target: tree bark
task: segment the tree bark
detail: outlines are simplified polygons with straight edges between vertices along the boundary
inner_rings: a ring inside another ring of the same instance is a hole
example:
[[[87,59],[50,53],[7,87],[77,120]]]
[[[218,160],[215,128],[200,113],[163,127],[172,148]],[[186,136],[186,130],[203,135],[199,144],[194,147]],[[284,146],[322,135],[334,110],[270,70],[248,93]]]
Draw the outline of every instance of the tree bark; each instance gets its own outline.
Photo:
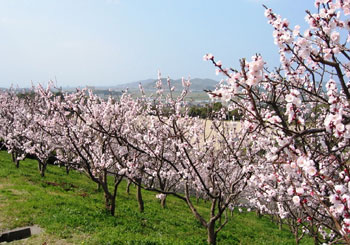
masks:
[[[46,165],[46,163],[41,163],[42,167],[41,165],[40,173],[41,177],[45,177]]]
[[[12,151],[11,153],[12,161],[15,162],[15,157],[16,159],[15,155],[15,151]]]
[[[295,244],[298,245],[299,243],[298,227],[296,227],[296,231],[294,232],[295,240]]]
[[[18,155],[16,151],[12,151],[11,156],[12,156],[12,160],[15,164],[16,168],[19,168],[19,160],[17,159]]]
[[[110,211],[112,216],[115,216],[116,200],[116,197],[114,197],[116,196],[112,197],[111,204],[111,210]]]
[[[208,237],[208,241],[207,239],[208,244],[213,245],[217,244],[216,243],[216,239],[215,226],[215,221],[210,221],[208,224],[207,229]]]
[[[164,208],[166,207],[166,201],[167,195],[165,195],[165,197],[161,199],[161,207]]]
[[[128,194],[129,196],[130,192],[130,187],[132,182],[128,179],[127,184],[126,190],[126,194]]]
[[[278,221],[279,227],[280,232],[282,229],[283,221],[280,217],[279,217]]]
[[[256,212],[256,216],[259,218],[263,217],[262,216],[261,212],[257,209]]]
[[[45,175],[46,166],[46,162],[42,162],[42,161],[38,159],[38,167],[41,177],[44,177]]]
[[[317,245],[319,244],[317,233],[315,236],[314,234],[313,241],[314,239],[314,244]]]
[[[141,184],[142,180],[143,179],[140,178],[136,179],[137,187],[137,193],[136,193],[139,209],[140,212],[144,212],[144,203],[142,197],[141,188]]]
[[[38,169],[41,173],[42,165],[42,163],[39,159],[38,161]]]
[[[104,190],[105,202],[106,209],[109,211],[112,216],[116,215],[115,214],[116,204],[116,199],[118,187],[121,181],[122,181],[122,177],[118,178],[118,176],[115,176],[113,193],[112,191],[111,193],[108,188],[107,173],[107,171],[104,171],[103,183],[99,183],[103,190]]]
[[[108,210],[111,214],[113,217],[115,214],[115,208],[116,202],[115,197],[114,197],[108,193],[105,193],[105,204],[106,210]]]
[[[102,178],[98,183],[98,189],[102,188],[104,192],[105,200],[105,205],[106,209],[110,212],[113,217],[115,213],[115,199],[116,195],[112,195],[109,190],[108,185],[108,176],[107,171],[108,170],[104,169]],[[116,194],[116,191],[115,192]]]

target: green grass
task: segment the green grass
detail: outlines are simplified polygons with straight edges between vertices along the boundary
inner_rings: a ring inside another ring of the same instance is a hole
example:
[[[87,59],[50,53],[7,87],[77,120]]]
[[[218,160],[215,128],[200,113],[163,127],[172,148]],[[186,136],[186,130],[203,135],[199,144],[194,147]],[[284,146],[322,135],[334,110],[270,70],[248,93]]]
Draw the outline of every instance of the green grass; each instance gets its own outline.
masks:
[[[65,169],[54,166],[48,166],[46,177],[42,179],[37,170],[37,162],[33,160],[25,160],[20,163],[20,168],[16,169],[9,156],[6,152],[0,151],[0,230],[10,229],[23,226],[37,224],[45,231],[26,240],[25,244],[73,244],[206,244],[206,231],[195,219],[183,201],[170,196],[167,200],[167,208],[161,209],[159,202],[155,198],[155,193],[143,191],[143,196],[145,203],[145,213],[139,213],[135,196],[135,188],[132,186],[130,196],[125,193],[126,182],[122,182],[118,190],[116,216],[112,217],[104,210],[103,193],[96,190],[96,185],[82,174],[72,171],[69,175],[65,175]],[[294,244],[294,239],[287,229],[279,231],[277,226],[269,221],[267,217],[257,218],[253,212],[235,213],[236,214],[219,234],[217,240],[219,244]],[[208,205],[201,201],[197,209],[208,214]],[[312,244],[311,239],[306,239],[303,244]],[[13,244],[23,244],[24,241],[18,241]]]

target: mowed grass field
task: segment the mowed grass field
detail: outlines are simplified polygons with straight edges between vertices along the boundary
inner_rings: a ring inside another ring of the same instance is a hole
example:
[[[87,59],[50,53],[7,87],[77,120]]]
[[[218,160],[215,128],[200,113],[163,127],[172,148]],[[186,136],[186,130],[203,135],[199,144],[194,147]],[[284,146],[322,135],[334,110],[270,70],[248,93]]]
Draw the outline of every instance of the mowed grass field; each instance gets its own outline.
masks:
[[[126,194],[126,181],[122,182],[118,190],[116,216],[112,217],[104,209],[103,193],[96,190],[97,186],[84,175],[73,171],[67,176],[64,169],[56,166],[48,166],[46,177],[41,178],[37,170],[37,161],[29,159],[21,162],[19,170],[15,167],[8,152],[0,151],[0,233],[5,230],[35,224],[42,228],[43,232],[27,239],[14,242],[11,244],[130,244],[206,244],[206,231],[195,219],[184,202],[173,197],[167,198],[167,207],[162,209],[153,192],[142,191],[145,204],[145,213],[139,213],[135,196],[135,189],[132,185],[130,195]],[[235,211],[229,222],[219,234],[217,240],[219,244],[294,244],[294,238],[285,226],[282,231],[266,217],[258,218],[253,211],[240,213]],[[208,203],[201,200],[197,207],[202,213],[209,213]],[[301,244],[312,244],[312,239],[306,238]]]

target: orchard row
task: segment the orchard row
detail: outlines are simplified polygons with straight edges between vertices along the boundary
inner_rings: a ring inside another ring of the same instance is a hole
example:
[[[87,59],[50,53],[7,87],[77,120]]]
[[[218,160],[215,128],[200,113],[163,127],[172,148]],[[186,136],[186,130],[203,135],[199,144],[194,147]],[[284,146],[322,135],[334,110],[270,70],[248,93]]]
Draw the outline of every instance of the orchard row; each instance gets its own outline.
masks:
[[[223,102],[231,111],[239,111],[240,119],[239,124],[226,119],[227,112],[221,111],[209,122],[196,117],[188,117],[189,107],[184,100],[190,89],[190,81],[183,80],[183,91],[179,97],[173,96],[170,80],[164,85],[159,75],[156,96],[135,99],[126,93],[118,100],[111,98],[105,101],[86,89],[74,93],[55,95],[50,87],[46,89],[39,86],[33,94],[20,97],[10,91],[1,93],[0,120],[2,125],[0,136],[16,161],[23,159],[28,154],[35,155],[39,163],[39,168],[43,177],[49,159],[54,156],[56,161],[70,169],[82,171],[103,189],[107,208],[114,216],[117,188],[122,179],[126,178],[138,186],[139,209],[143,210],[141,188],[155,191],[165,205],[166,195],[173,195],[184,201],[195,217],[208,232],[208,244],[215,244],[217,234],[228,221],[220,222],[225,217],[227,209],[240,202],[244,201],[261,213],[275,215],[284,223],[289,225],[297,243],[307,234],[313,237],[316,243],[339,242],[350,244],[350,174],[349,170],[350,144],[350,48],[350,21],[346,18],[350,13],[350,0],[315,0],[316,13],[308,12],[305,18],[309,26],[302,34],[299,26],[291,27],[288,21],[266,8],[265,15],[274,29],[273,35],[280,54],[280,67],[270,71],[260,55],[253,56],[251,60],[242,59],[240,69],[226,68],[209,53],[203,58],[213,63],[218,72],[227,79],[220,83],[215,91],[208,91],[208,95]],[[209,218],[199,212],[192,201],[191,196],[199,196],[211,201],[211,210]]]

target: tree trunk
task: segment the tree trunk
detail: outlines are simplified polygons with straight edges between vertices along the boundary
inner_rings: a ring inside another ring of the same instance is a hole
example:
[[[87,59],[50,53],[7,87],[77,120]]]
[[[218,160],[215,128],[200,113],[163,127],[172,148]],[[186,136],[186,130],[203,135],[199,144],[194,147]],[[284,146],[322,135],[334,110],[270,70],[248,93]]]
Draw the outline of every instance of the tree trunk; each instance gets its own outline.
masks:
[[[114,185],[114,189],[112,193],[108,190],[107,176],[107,172],[105,170],[104,181],[103,183],[99,183],[102,188],[103,188],[104,192],[105,200],[105,204],[106,208],[110,213],[113,217],[115,215],[116,203],[116,199],[118,186],[120,183],[122,179],[123,178],[117,179],[116,177]]]
[[[210,221],[208,224],[207,229],[208,237],[208,241],[207,239],[208,244],[213,245],[217,244],[216,243],[216,239],[215,226],[215,221]]]
[[[115,203],[116,205],[115,196],[113,199],[113,196],[107,193],[104,194],[105,198],[105,204],[106,210],[108,210],[111,214],[113,217],[115,214]]]
[[[111,215],[114,216],[115,214],[115,202],[116,196],[111,196],[110,203],[110,207]]]
[[[38,161],[38,169],[41,173],[42,167],[42,163],[39,159]]]
[[[16,168],[19,168],[19,160],[17,159],[18,155],[16,151],[12,151],[11,156],[12,156],[12,160],[15,164]]]
[[[317,233],[316,236],[315,234],[313,238],[314,240],[314,244],[317,245],[319,244],[318,239]]]
[[[41,163],[42,167],[41,165],[40,173],[41,177],[45,177],[46,165],[46,163]]]
[[[15,155],[15,151],[12,151],[11,153],[12,161],[15,162],[15,157],[16,159]]]
[[[262,216],[261,212],[257,209],[256,212],[256,216],[259,218],[263,217]]]
[[[298,227],[296,227],[296,231],[294,232],[295,240],[295,244],[298,245],[299,243]]]
[[[114,216],[115,208],[115,199],[116,195],[113,196],[109,191],[108,186],[108,177],[107,170],[105,169],[103,169],[103,174],[102,178],[98,183],[98,190],[100,190],[101,186],[104,192],[105,200],[105,205],[106,209],[110,212],[112,216]]]
[[[141,188],[141,184],[142,180],[143,179],[140,178],[136,179],[137,187],[137,199],[140,213],[141,212],[145,211],[144,210],[144,203],[142,197]]]
[[[282,230],[283,220],[279,217],[278,223],[279,225],[279,230],[281,231]]]
[[[46,166],[46,162],[42,162],[42,161],[38,159],[38,167],[41,177],[44,177],[45,175]]]
[[[166,207],[166,201],[167,195],[165,195],[165,197],[161,199],[161,207],[164,208]]]
[[[130,186],[132,182],[128,179],[127,184],[126,190],[126,194],[128,194],[129,196],[130,192]]]
[[[115,214],[116,201],[116,197],[114,197],[116,196],[112,197],[111,201],[111,205],[110,210],[112,216],[116,215]]]

